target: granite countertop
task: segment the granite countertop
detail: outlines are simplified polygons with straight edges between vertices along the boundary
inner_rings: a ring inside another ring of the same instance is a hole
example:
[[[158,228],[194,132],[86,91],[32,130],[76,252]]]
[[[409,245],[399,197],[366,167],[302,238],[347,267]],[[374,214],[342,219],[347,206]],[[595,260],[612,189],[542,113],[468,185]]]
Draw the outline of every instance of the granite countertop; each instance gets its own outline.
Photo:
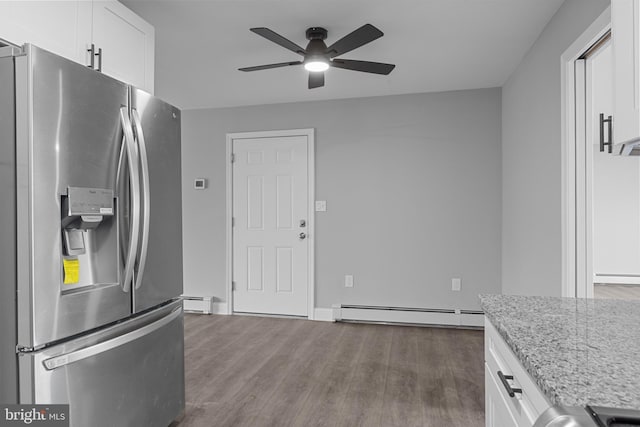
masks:
[[[480,300],[485,314],[511,348],[525,368],[552,404],[559,404],[567,406],[583,406],[587,404],[601,406],[640,409],[640,301],[497,295],[481,295]]]

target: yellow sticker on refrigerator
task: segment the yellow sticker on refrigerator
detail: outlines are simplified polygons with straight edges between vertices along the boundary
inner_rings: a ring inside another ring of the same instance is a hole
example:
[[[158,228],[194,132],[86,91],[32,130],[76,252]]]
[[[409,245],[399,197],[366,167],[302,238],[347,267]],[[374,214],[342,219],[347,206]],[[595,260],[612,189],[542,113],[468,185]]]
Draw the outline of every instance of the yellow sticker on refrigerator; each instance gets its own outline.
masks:
[[[63,259],[64,280],[63,281],[64,284],[74,284],[79,282],[79,273],[80,267],[78,259]]]

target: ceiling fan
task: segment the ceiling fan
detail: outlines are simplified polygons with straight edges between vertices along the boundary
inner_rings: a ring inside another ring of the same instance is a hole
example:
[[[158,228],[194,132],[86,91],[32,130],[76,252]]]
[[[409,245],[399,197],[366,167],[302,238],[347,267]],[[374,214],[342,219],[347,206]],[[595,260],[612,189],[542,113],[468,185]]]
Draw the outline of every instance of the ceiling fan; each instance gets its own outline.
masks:
[[[304,57],[302,61],[287,62],[240,68],[240,71],[253,71],[290,66],[304,65],[305,69],[309,71],[309,78],[308,87],[311,89],[324,86],[324,72],[330,67],[377,74],[387,75],[395,68],[394,64],[344,59],[338,57],[383,36],[382,32],[371,24],[366,24],[327,47],[324,41],[327,36],[327,30],[320,27],[311,27],[306,30],[306,37],[309,41],[305,49],[267,28],[262,27],[249,29],[253,32]]]

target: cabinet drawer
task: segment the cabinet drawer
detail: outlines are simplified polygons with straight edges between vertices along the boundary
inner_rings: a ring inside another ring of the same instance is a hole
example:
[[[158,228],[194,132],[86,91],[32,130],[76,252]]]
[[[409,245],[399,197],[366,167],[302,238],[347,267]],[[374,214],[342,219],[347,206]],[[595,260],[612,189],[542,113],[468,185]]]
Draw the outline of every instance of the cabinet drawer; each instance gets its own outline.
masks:
[[[498,388],[510,412],[516,421],[518,426],[532,426],[539,415],[551,405],[530,376],[519,362],[517,358],[490,322],[485,318],[485,350],[486,374],[491,376]],[[499,375],[499,371],[506,377],[513,377],[505,380],[512,389],[519,389],[522,391],[512,397],[508,394],[507,389]]]

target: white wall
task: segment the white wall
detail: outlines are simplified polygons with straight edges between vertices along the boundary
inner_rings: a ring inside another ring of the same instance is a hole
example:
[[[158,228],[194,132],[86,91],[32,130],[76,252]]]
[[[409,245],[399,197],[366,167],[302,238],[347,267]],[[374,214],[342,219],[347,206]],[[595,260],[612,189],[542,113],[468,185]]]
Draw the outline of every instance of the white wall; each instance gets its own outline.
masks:
[[[503,173],[502,190],[502,279],[503,293],[561,296],[561,113],[560,109],[561,95],[560,59],[562,54],[603,11],[611,3],[607,0],[566,0],[504,86],[502,92],[502,169]]]
[[[316,213],[316,305],[322,308],[341,303],[413,307],[478,309],[478,293],[500,293],[501,221],[501,89],[476,90],[220,109],[187,110],[183,112],[183,197],[185,294],[212,295],[224,301],[225,249],[225,134],[232,132],[303,128],[316,128],[316,200],[327,200],[327,212]],[[195,176],[209,179],[209,188],[204,191],[192,190]],[[462,277],[462,292],[451,292],[451,277]],[[354,288],[344,288],[343,274],[354,274]]]

